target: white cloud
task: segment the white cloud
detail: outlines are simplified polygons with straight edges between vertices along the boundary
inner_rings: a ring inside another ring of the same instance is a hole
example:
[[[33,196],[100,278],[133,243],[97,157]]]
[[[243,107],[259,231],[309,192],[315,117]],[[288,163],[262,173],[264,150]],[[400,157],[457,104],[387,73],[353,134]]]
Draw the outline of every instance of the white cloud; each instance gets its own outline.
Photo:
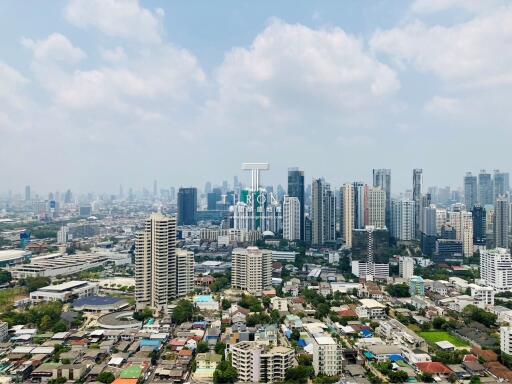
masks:
[[[427,102],[424,108],[427,112],[437,115],[454,114],[461,112],[461,104],[460,100],[454,98],[435,96]]]
[[[431,14],[451,10],[463,10],[472,13],[480,13],[494,8],[499,4],[504,2],[497,0],[416,0],[411,6],[411,12],[418,14]]]
[[[40,61],[67,63],[75,63],[86,57],[86,55],[81,49],[76,47],[64,36],[58,33],[52,33],[47,39],[34,41],[34,40],[27,38],[21,38],[22,45],[32,50],[35,60]]]
[[[120,62],[126,59],[126,54],[123,48],[119,46],[118,46],[113,49],[100,49],[100,53],[103,60],[113,63]]]
[[[165,12],[161,9],[157,9],[153,11],[141,7],[138,0],[71,0],[65,10],[65,17],[71,23],[79,27],[84,28],[92,27],[111,37],[117,37],[124,38],[145,43],[156,43],[161,42],[162,29],[162,20]]]
[[[376,32],[370,42],[371,49],[375,52],[387,54],[400,65],[411,65],[416,69],[422,72],[434,74],[451,86],[466,87],[499,86],[512,84],[512,50],[509,45],[512,38],[512,7],[504,7],[482,15],[477,16],[468,21],[451,26],[430,26],[418,21],[388,30]]]

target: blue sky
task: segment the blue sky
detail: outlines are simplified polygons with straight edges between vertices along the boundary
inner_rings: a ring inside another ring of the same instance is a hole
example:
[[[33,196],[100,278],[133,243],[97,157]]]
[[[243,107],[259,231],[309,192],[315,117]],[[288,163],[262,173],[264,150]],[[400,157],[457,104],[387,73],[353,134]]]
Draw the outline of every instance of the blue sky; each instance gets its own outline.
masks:
[[[460,186],[464,172],[484,168],[509,170],[508,148],[512,134],[510,106],[512,75],[512,9],[510,1],[490,0],[344,1],[299,2],[295,1],[200,1],[72,0],[68,1],[5,1],[0,3],[0,163],[12,165],[0,168],[0,176],[6,189],[20,190],[28,182],[38,191],[70,188],[83,191],[116,191],[119,184],[137,189],[157,178],[162,186],[203,185],[208,179],[216,184],[237,174],[243,161],[269,161],[273,170],[266,176],[267,183],[284,183],[288,166],[304,168],[307,178],[323,176],[335,185],[354,180],[370,181],[372,167],[392,167],[394,193],[410,187],[412,168],[424,168],[425,184]]]

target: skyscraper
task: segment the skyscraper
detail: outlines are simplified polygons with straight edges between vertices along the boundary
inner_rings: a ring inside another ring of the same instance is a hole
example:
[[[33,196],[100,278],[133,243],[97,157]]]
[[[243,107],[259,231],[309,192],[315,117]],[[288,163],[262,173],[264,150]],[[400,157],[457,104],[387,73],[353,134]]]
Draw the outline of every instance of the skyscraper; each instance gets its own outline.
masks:
[[[352,247],[352,232],[354,228],[355,213],[354,198],[354,185],[351,183],[345,183],[341,188],[341,198],[342,202],[341,207],[341,228],[345,245],[350,248]]]
[[[241,248],[234,249],[232,253],[232,288],[246,291],[251,294],[260,296],[262,291],[272,287],[272,251],[263,249],[261,250],[257,247],[248,247],[247,249]]]
[[[301,219],[300,202],[297,197],[284,196],[283,207],[283,239],[293,241],[301,239],[300,234],[300,217]]]
[[[395,240],[404,241],[409,241],[414,239],[414,212],[415,202],[407,199],[392,200],[392,214],[391,235]]]
[[[335,199],[333,191],[331,191],[330,186],[323,178],[318,179],[313,179],[312,186],[312,203],[311,208],[312,230],[312,243],[316,245],[322,245],[326,243],[335,241]]]
[[[366,188],[363,182],[354,182],[353,184],[354,204],[354,229],[365,229],[365,210],[367,207],[367,197],[365,193]]]
[[[414,209],[414,225],[415,237],[418,238],[420,237],[420,225],[421,207],[422,185],[422,169],[413,169],[413,193],[412,198],[415,204]]]
[[[288,168],[288,189],[287,193],[289,197],[294,197],[298,198],[300,207],[300,239],[305,241],[305,235],[304,228],[305,224],[304,219],[305,198],[304,179],[304,172],[299,170],[298,168]]]
[[[420,230],[421,232],[421,245],[423,254],[430,256],[434,254],[437,237],[437,210],[434,204],[429,206],[420,208],[422,209]]]
[[[494,170],[494,177],[493,181],[494,187],[494,196],[496,200],[498,197],[508,195],[509,191],[509,173],[507,172],[501,172],[498,170]]]
[[[478,198],[477,177],[473,176],[471,172],[467,172],[464,178],[464,203],[467,210],[471,211],[474,205],[478,203]]]
[[[386,226],[389,230],[391,227],[391,169],[373,169],[373,187],[378,187],[385,191],[386,198],[385,221]]]
[[[494,217],[494,232],[495,246],[498,248],[509,248],[509,201],[508,197],[502,195],[496,199]]]
[[[182,297],[187,295],[194,290],[194,252],[188,250],[180,249],[176,249],[176,297]]]
[[[486,246],[486,226],[487,228],[486,219],[486,209],[481,205],[479,204],[474,206],[472,211],[473,227],[473,242],[475,246]]]
[[[377,228],[382,228],[386,226],[386,212],[385,214],[386,206],[386,195],[384,190],[380,188],[367,188],[367,210],[368,212],[366,225],[373,226]]]
[[[473,222],[472,213],[459,207],[455,207],[453,211],[448,212],[448,217],[450,225],[455,229],[456,235],[456,240],[462,241],[463,249],[463,257],[471,257],[473,254]]]
[[[169,299],[176,297],[177,293],[176,233],[176,218],[164,216],[160,213],[154,213],[146,220],[144,230],[137,235],[135,246],[135,296],[137,309],[142,309],[147,306],[155,309],[158,314],[166,311]]]
[[[197,189],[193,187],[187,188],[180,188],[178,194],[178,225],[195,225],[197,222],[196,216],[197,208]]]
[[[481,170],[478,176],[478,200],[479,204],[483,207],[486,205],[490,205],[494,204],[494,198],[493,183],[492,178],[490,173],[486,172],[486,170]]]
[[[31,189],[30,185],[26,185],[25,188],[25,201],[30,201],[31,199]]]

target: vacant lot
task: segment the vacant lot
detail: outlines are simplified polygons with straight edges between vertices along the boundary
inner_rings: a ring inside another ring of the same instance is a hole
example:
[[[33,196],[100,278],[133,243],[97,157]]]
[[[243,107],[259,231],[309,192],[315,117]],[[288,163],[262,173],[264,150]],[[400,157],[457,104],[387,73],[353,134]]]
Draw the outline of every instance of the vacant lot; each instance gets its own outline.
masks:
[[[426,332],[420,332],[419,335],[424,338],[428,342],[432,344],[441,341],[447,341],[451,343],[457,347],[462,347],[470,345],[465,341],[452,335],[447,332],[443,331],[430,331]]]

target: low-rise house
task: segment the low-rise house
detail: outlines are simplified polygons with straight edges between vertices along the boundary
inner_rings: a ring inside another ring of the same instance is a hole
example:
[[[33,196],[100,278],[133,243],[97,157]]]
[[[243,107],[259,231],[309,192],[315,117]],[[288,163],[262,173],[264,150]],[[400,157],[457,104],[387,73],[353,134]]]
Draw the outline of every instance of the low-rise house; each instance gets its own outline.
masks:
[[[417,362],[416,367],[421,373],[425,374],[429,374],[433,376],[447,377],[454,373],[446,365],[440,362]]]
[[[356,312],[359,318],[367,318],[371,320],[379,320],[387,318],[386,317],[385,307],[386,306],[374,299],[360,299],[361,306],[356,307]]]

